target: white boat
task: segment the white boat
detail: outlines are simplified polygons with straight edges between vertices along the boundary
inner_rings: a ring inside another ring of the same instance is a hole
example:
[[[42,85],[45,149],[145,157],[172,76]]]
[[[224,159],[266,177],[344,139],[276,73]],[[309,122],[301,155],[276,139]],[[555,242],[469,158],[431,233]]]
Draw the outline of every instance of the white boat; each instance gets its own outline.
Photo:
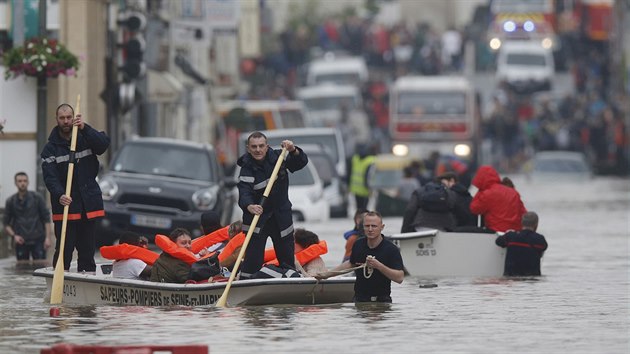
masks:
[[[189,284],[161,283],[140,280],[115,278],[108,274],[111,264],[97,264],[97,274],[78,273],[66,271],[64,275],[63,304],[90,305],[129,305],[152,306],[197,306],[214,305],[222,295],[227,282]],[[319,281],[314,278],[277,278],[233,281],[227,300],[228,306],[288,304],[323,304],[351,302],[354,294],[355,277],[338,277]],[[52,267],[36,269],[32,275],[46,278],[47,290],[44,299],[49,301],[54,271]]]
[[[506,250],[496,245],[495,241],[498,235],[494,233],[472,233],[446,232],[433,229],[424,229],[416,232],[396,234],[389,236],[390,240],[396,244],[400,249],[406,271],[412,276],[428,278],[443,277],[500,277],[503,273]]]

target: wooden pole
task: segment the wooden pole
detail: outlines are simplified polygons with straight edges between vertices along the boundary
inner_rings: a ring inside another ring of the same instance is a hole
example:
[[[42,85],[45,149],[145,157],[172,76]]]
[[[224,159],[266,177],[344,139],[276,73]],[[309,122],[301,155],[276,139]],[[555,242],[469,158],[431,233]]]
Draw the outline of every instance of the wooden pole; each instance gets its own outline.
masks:
[[[260,215],[255,215],[247,233],[242,247],[240,251],[223,293],[215,305],[218,307],[226,307],[228,294],[232,283],[238,271],[239,266],[242,259],[244,257],[245,251],[252,236],[255,228],[260,217]],[[268,183],[263,193],[263,201],[268,197],[274,184],[281,166],[286,156],[287,152],[286,148],[283,148],[275,165]]]
[[[65,239],[68,219],[69,205],[64,206],[61,232],[60,239],[60,244],[58,252],[58,257],[55,266],[51,291],[51,295],[50,304],[58,304],[62,302],[63,296],[64,270],[64,257]],[[66,185],[66,190],[65,194],[69,196],[71,195],[72,183],[74,168],[74,154],[76,150],[76,144],[78,127],[73,124],[70,151],[70,155],[67,178]],[[75,118],[80,112],[80,95],[78,95],[75,113]]]

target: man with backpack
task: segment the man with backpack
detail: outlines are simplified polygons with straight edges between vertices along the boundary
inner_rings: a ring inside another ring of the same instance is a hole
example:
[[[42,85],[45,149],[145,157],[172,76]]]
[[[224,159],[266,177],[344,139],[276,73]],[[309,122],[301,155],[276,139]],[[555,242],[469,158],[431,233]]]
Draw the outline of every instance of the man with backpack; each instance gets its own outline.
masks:
[[[456,226],[456,221],[453,212],[456,198],[453,191],[451,191],[443,180],[436,179],[427,183],[412,193],[411,197],[404,214],[401,232],[415,232],[418,227],[431,228],[447,231],[453,230]]]

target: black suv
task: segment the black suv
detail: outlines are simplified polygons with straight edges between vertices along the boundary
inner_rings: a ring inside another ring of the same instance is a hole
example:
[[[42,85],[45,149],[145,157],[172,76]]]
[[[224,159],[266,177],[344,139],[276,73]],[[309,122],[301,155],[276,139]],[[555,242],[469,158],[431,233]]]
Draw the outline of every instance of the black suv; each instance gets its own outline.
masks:
[[[137,138],[124,143],[113,159],[107,172],[98,179],[103,196],[106,216],[97,225],[97,241],[99,245],[111,244],[118,238],[121,231],[127,230],[137,232],[153,240],[156,233],[167,234],[176,227],[183,227],[191,231],[194,237],[201,236],[200,215],[206,211],[213,210],[219,212],[223,224],[227,224],[231,217],[234,199],[230,189],[235,186],[235,182],[225,177],[214,150],[211,145],[165,138]]]

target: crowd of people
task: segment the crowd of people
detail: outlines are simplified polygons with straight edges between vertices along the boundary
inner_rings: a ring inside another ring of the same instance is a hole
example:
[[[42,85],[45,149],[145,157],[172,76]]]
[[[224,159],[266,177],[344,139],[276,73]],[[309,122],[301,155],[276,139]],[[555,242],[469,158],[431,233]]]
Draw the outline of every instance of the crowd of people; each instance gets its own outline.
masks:
[[[597,173],[626,175],[629,171],[629,143],[627,95],[611,87],[609,50],[605,43],[584,39],[564,43],[563,52],[572,54],[558,57],[558,68],[568,68],[573,76],[576,90],[558,98],[549,93],[516,93],[505,83],[500,83],[492,99],[492,108],[483,115],[483,138],[491,144],[489,162],[503,172],[519,172],[525,163],[538,150],[568,150],[585,152]],[[370,19],[350,15],[342,18],[329,18],[318,24],[302,23],[272,39],[272,49],[259,60],[253,73],[247,78],[253,83],[249,98],[295,99],[294,89],[302,84],[301,79],[311,58],[321,52],[338,51],[365,58],[370,70],[370,79],[363,87],[364,109],[370,119],[372,134],[386,141],[389,121],[387,103],[388,98],[387,85],[398,77],[409,74],[436,75],[462,71],[466,41],[475,41],[478,36],[452,27],[440,33],[424,22],[411,28],[401,23],[387,27]],[[478,52],[486,44],[474,42]],[[485,70],[492,70],[492,66],[486,66]]]

